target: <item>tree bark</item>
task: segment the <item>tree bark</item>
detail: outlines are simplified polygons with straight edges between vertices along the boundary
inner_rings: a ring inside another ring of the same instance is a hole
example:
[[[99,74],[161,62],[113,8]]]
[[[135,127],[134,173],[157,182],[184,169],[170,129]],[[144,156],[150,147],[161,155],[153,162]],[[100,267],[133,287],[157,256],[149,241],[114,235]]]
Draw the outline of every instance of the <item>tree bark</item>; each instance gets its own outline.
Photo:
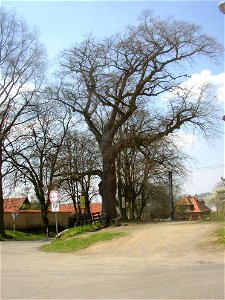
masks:
[[[110,225],[110,220],[112,219],[116,219],[117,217],[116,204],[117,203],[116,198],[117,185],[116,180],[115,155],[107,149],[103,155],[103,168],[102,189],[102,212],[106,214],[106,225]]]
[[[48,236],[49,233],[48,228],[49,227],[48,224],[49,226],[48,213],[48,204],[44,203],[41,203],[41,211],[42,227],[42,231]]]

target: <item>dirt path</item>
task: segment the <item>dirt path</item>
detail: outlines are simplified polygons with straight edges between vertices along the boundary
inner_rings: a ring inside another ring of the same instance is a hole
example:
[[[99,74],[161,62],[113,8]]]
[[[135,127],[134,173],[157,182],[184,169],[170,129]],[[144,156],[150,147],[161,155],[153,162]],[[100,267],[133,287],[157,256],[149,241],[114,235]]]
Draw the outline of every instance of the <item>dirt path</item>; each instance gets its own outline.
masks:
[[[97,260],[100,258],[103,264],[110,261],[112,266],[119,265],[123,266],[124,270],[141,269],[152,266],[183,265],[203,264],[212,263],[220,263],[224,261],[224,252],[223,248],[213,243],[217,239],[213,233],[220,225],[213,223],[191,222],[176,222],[172,223],[166,222],[161,223],[139,224],[130,224],[127,226],[123,226],[105,229],[108,231],[124,231],[129,234],[122,238],[102,243],[98,243],[92,246],[88,249],[77,252],[77,255],[84,256],[91,256]]]

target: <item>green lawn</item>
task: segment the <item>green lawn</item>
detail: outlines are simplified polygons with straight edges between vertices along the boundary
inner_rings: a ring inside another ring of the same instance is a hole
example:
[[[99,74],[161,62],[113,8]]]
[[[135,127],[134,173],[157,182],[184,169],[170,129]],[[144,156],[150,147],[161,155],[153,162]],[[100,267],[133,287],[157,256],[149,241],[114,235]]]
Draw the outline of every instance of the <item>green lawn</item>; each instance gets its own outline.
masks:
[[[82,235],[77,236],[77,234],[76,233],[73,237],[70,233],[70,238],[66,237],[61,238],[57,239],[46,245],[42,246],[42,249],[47,252],[71,252],[79,250],[84,249],[97,242],[110,240],[114,238],[118,238],[126,235],[126,233],[120,232],[100,232],[98,233],[94,233],[88,236]]]
[[[63,233],[62,237],[60,238],[66,239],[72,237],[74,237],[76,235],[82,234],[86,232],[90,232],[95,231],[99,229],[100,229],[100,228],[99,224],[86,224],[86,225],[78,227],[74,227],[69,229]]]
[[[11,239],[19,241],[37,240],[40,240],[46,238],[46,235],[39,233],[38,234],[36,233],[25,232],[17,231],[14,232],[13,230],[6,230],[6,233],[10,238]]]
[[[224,226],[216,231],[216,235],[219,237],[218,242],[223,245],[225,246],[225,224],[222,225]]]

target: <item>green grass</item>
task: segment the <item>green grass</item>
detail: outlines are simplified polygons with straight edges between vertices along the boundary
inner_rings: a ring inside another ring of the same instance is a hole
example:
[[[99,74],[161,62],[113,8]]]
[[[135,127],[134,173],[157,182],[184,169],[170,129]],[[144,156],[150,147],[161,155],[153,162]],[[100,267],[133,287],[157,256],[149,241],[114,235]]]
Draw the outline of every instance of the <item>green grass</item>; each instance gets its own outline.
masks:
[[[40,229],[30,229],[32,230],[23,231],[19,231],[7,230],[5,231],[8,237],[8,239],[13,240],[19,241],[38,240],[44,239],[47,237],[46,236],[43,232],[42,234]],[[80,234],[91,231],[95,231],[98,227],[98,225],[93,224],[89,224],[81,227],[72,228],[67,231],[63,234],[63,238],[69,238],[75,235]],[[56,234],[57,233],[49,229],[49,236],[54,238]],[[1,238],[2,242],[6,239]]]
[[[225,246],[225,225],[223,225],[223,228],[221,228],[216,231],[216,235],[217,235],[219,239],[218,238],[218,242],[224,246]]]
[[[60,238],[65,239],[72,237],[74,237],[76,235],[82,234],[86,232],[90,232],[95,231],[99,228],[99,225],[98,224],[94,225],[96,224],[87,224],[81,227],[75,227],[71,228],[63,233],[62,237]]]
[[[42,234],[34,234],[26,232],[16,231],[15,232],[12,230],[6,230],[6,234],[10,237],[8,238],[19,241],[37,240],[45,239],[46,235]]]
[[[97,233],[87,236],[76,236],[72,238],[66,239],[65,238],[59,239],[53,241],[49,244],[42,246],[42,249],[47,252],[64,252],[62,253],[69,252],[77,251],[83,249],[84,249],[97,242],[110,240],[114,238],[118,238],[126,235],[126,233],[120,232],[99,232],[101,233]]]

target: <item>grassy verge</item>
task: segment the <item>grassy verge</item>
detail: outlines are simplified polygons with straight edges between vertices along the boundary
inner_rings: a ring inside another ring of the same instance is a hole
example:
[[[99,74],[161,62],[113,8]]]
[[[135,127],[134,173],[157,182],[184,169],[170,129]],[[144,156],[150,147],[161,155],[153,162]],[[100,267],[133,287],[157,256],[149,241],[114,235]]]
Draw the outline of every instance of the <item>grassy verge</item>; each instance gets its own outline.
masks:
[[[47,252],[70,252],[77,251],[83,249],[84,249],[97,242],[102,241],[106,241],[110,240],[114,238],[118,238],[126,235],[126,233],[120,232],[101,232],[86,236],[70,236],[70,238],[65,238],[65,236],[62,238],[53,241],[49,244],[42,246],[42,249]]]
[[[223,227],[219,229],[216,231],[216,235],[218,236],[218,243],[223,245],[225,248],[225,226],[223,223]]]
[[[37,240],[40,240],[45,238],[46,236],[43,234],[34,234],[27,232],[15,231],[15,232],[11,230],[6,230],[6,233],[10,238],[11,239],[19,241]]]
[[[71,228],[63,233],[62,237],[60,238],[65,239],[67,239],[75,236],[76,235],[82,234],[86,232],[91,232],[95,231],[99,229],[99,225],[97,224],[87,224],[81,227],[75,227]]]
[[[46,239],[46,234],[42,233],[40,229],[29,229],[31,230],[23,231],[19,231],[7,230],[5,231],[7,235],[9,240],[24,241]],[[100,226],[96,224],[90,224],[82,227],[73,228],[64,233],[63,236],[65,238],[69,238],[72,236],[86,232],[93,231],[94,231]],[[56,237],[56,232],[52,229],[54,228],[49,228],[49,236],[52,237]],[[5,239],[0,237],[0,241],[5,241]]]

